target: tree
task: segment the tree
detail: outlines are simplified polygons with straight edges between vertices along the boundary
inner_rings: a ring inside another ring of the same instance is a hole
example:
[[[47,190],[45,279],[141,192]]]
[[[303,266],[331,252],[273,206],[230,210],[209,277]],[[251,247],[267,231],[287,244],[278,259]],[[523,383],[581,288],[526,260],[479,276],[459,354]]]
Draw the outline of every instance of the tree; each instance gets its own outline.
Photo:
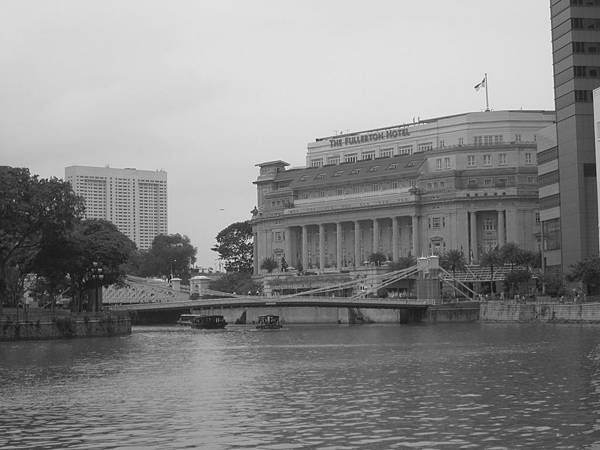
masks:
[[[2,166],[0,170],[0,309],[4,299],[8,299],[13,305],[21,293],[23,280],[40,250],[43,243],[50,240],[59,239],[72,229],[81,216],[84,208],[82,199],[74,194],[69,183],[55,178],[39,179],[37,175],[31,175],[28,169]]]
[[[162,234],[156,236],[149,251],[140,253],[142,259],[141,272],[141,276],[176,276],[182,279],[186,284],[190,276],[190,267],[196,260],[196,256],[197,249],[191,245],[190,240],[186,235],[174,234],[166,235]]]
[[[216,238],[217,244],[211,249],[219,254],[219,258],[225,262],[225,268],[227,272],[253,272],[253,237],[251,223],[248,221],[234,223],[219,232]]]
[[[406,256],[408,257],[401,257],[396,261],[392,262],[389,266],[389,267],[392,271],[396,271],[405,269],[416,265],[416,258],[411,256]]]
[[[261,263],[260,267],[262,270],[266,270],[269,274],[270,273],[278,267],[277,261],[272,257],[267,257],[266,259],[265,257]]]
[[[551,272],[546,272],[540,276],[540,281],[543,287],[544,293],[553,297],[563,295],[564,291],[564,284],[563,277],[559,274]]]
[[[511,266],[511,272],[515,265],[519,265],[522,260],[522,250],[514,243],[511,242],[504,245],[499,249],[499,253],[500,259],[503,263],[509,263]]]
[[[387,259],[386,255],[380,252],[376,252],[369,255],[368,260],[371,264],[372,263],[377,266],[381,266]]]
[[[441,267],[446,270],[450,270],[453,276],[454,290],[455,295],[457,290],[456,285],[456,270],[463,271],[466,266],[466,260],[463,252],[459,250],[455,249],[451,249],[441,255],[439,262]]]
[[[494,267],[497,267],[503,265],[504,261],[502,252],[497,248],[493,248],[482,254],[480,260],[482,266],[490,266],[490,292],[493,296],[494,292],[494,284],[493,280],[494,276]]]
[[[454,277],[457,270],[461,271],[465,269],[466,264],[466,260],[463,252],[459,250],[455,249],[451,249],[441,255],[439,260],[440,266],[446,270],[452,271]]]
[[[518,292],[518,286],[522,283],[528,282],[531,278],[531,272],[527,269],[518,269],[516,270],[512,270],[506,275],[504,280],[505,284],[509,291],[509,295],[513,295],[514,292]]]
[[[215,291],[246,294],[247,292],[253,293],[259,291],[260,286],[252,280],[251,274],[247,272],[230,272],[222,275],[219,279],[211,281],[209,284],[210,289]]]
[[[592,295],[597,295],[600,291],[600,257],[589,257],[570,266],[570,272],[567,276],[567,281],[579,281],[583,283],[586,289],[587,294]]]

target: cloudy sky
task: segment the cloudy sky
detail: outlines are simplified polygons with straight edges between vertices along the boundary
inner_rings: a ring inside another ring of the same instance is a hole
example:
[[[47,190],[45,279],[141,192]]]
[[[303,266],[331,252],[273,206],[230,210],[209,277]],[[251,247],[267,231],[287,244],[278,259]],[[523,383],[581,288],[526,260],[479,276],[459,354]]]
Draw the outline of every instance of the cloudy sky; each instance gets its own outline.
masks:
[[[491,109],[553,109],[549,4],[548,0],[303,1],[167,1],[3,0],[0,7],[0,164],[27,167],[44,177],[63,177],[66,165],[83,165],[164,169],[168,172],[169,206],[169,232],[187,234],[198,249],[198,266],[215,266],[216,254],[210,250],[217,233],[232,222],[248,219],[257,199],[253,182],[257,175],[256,163],[280,158],[295,166],[305,164],[306,143],[339,130],[355,131],[410,122],[415,115],[424,118],[485,109],[485,94],[473,89],[487,71]]]

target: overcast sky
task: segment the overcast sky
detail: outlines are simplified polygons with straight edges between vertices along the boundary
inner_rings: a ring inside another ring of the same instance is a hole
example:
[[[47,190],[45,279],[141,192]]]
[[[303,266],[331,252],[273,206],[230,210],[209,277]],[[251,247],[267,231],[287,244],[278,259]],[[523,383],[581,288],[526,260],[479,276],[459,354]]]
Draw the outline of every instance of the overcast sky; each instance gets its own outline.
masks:
[[[187,234],[198,249],[198,266],[215,266],[216,254],[210,250],[217,233],[232,222],[249,219],[257,198],[253,181],[257,175],[256,163],[280,158],[296,166],[305,164],[306,143],[339,130],[355,131],[410,122],[414,116],[426,118],[485,109],[485,92],[473,89],[487,71],[491,109],[553,109],[549,0],[303,1],[52,1],[2,0],[0,10],[0,164],[29,167],[34,174],[63,177],[66,165],[82,165],[163,169],[168,172],[169,232]]]

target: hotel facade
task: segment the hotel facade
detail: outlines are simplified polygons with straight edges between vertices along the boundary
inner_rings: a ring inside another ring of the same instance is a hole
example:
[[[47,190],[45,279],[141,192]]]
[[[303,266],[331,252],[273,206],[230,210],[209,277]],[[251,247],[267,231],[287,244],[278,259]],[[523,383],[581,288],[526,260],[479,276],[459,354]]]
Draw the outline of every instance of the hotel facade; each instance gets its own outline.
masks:
[[[167,234],[168,230],[167,219],[167,173],[162,170],[153,171],[130,168],[121,169],[105,167],[71,166],[65,168],[65,178],[71,185],[75,193],[85,199],[85,218],[102,219],[112,222],[123,233],[136,243],[138,249],[146,249],[150,248],[155,237],[160,234]]]
[[[320,138],[308,144],[305,168],[291,168],[282,160],[260,163],[257,181],[257,208],[253,211],[254,255],[254,274],[265,274],[259,267],[266,257],[273,257],[280,265],[283,258],[290,267],[319,273],[352,271],[367,266],[370,254],[383,253],[391,262],[406,256],[424,256],[454,249],[462,250],[469,262],[478,263],[483,252],[511,241],[528,250],[540,250],[540,236],[536,155],[536,135],[538,131],[555,123],[555,114],[551,111],[520,111],[475,112],[437,118],[396,126]]]

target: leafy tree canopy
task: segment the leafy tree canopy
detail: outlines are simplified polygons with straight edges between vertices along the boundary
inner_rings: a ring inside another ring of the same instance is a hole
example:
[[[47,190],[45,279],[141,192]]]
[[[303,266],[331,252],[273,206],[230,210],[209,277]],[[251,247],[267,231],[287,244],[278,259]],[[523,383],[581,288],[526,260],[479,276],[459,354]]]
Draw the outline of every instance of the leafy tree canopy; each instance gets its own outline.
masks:
[[[267,257],[266,259],[265,257],[261,263],[260,267],[262,270],[266,270],[269,273],[278,268],[278,264],[274,257]]]
[[[441,267],[446,270],[454,273],[457,271],[463,271],[466,265],[466,260],[463,252],[456,249],[452,249],[440,255],[440,259],[439,262]]]
[[[83,291],[96,286],[97,281],[90,278],[90,271],[95,261],[102,270],[103,278],[100,284],[105,286],[122,283],[125,277],[124,264],[135,249],[135,245],[129,238],[119,231],[115,225],[105,220],[90,219],[82,221],[67,235],[56,239],[45,241],[32,266],[37,274],[44,278],[45,283],[37,284],[43,286],[47,293],[51,298],[67,286],[70,287],[72,295],[76,298],[80,298]]]
[[[416,265],[416,258],[411,256],[406,256],[408,257],[401,257],[397,260],[399,261],[392,262],[389,266],[389,267],[392,271],[396,271],[405,269],[413,266]]]
[[[246,272],[251,273],[253,270],[253,242],[252,227],[249,221],[235,222],[219,232],[216,238],[217,244],[211,249],[219,254],[219,258],[225,262],[225,268],[227,272]]]
[[[82,215],[84,208],[82,199],[74,194],[69,183],[55,178],[41,179],[36,175],[31,175],[28,169],[3,166],[0,169],[0,299],[8,297],[13,283],[8,280],[22,281],[25,274],[31,270],[31,265],[45,242],[61,238],[72,229]],[[12,295],[13,300],[17,297]]]
[[[197,249],[191,245],[189,237],[179,234],[172,234],[166,235],[162,234],[155,237],[150,250],[136,252],[133,256],[131,263],[128,268],[132,273],[141,276],[176,276],[187,282],[190,276],[190,266],[195,263]]]
[[[223,275],[218,279],[210,282],[209,287],[212,290],[232,293],[234,292],[238,294],[246,294],[249,292],[253,294],[260,290],[260,286],[252,280],[250,272],[231,272]]]
[[[594,295],[600,292],[600,257],[589,257],[582,261],[570,266],[570,272],[567,276],[567,281],[579,281],[584,283],[588,294]]]
[[[380,252],[374,252],[376,253],[371,253],[368,258],[369,262],[375,264],[373,265],[379,266],[386,262],[388,260],[387,259],[386,255]]]

